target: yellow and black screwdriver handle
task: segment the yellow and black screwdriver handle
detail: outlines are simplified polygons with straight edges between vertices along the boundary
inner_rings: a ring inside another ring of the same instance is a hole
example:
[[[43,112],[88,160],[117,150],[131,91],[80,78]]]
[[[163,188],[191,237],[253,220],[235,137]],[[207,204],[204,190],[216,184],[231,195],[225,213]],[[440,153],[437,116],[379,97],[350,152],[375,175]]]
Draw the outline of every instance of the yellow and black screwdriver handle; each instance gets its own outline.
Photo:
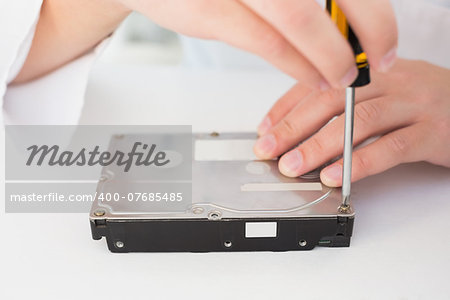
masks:
[[[357,67],[359,71],[358,76],[351,86],[352,87],[359,87],[364,86],[370,83],[370,72],[367,57],[360,44],[356,36],[353,31],[349,25],[345,16],[341,9],[338,6],[335,0],[327,0],[326,7],[331,16],[332,19],[337,26],[341,33],[346,37],[352,48],[355,56],[355,60]]]

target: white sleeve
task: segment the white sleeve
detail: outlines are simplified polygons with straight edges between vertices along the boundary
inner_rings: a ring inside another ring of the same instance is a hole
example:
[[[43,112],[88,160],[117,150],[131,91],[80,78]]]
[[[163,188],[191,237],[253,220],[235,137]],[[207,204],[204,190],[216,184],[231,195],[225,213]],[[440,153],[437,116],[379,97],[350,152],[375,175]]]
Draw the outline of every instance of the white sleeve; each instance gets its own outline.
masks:
[[[0,5],[0,103],[3,102],[3,114],[0,114],[0,125],[3,116],[3,124],[77,124],[82,110],[89,72],[96,58],[107,42],[105,40],[89,53],[54,71],[42,77],[25,84],[15,85],[8,85],[17,75],[22,67],[30,48],[39,16],[42,0],[15,0],[13,1],[3,1]]]
[[[13,1],[1,1],[0,4],[0,103],[1,103],[8,83],[13,73],[17,72],[17,68],[20,68],[25,59],[30,46],[36,22],[37,22],[42,2],[42,0],[17,0]]]
[[[417,59],[424,60],[443,67],[450,68],[450,32],[450,0],[392,0],[397,19],[399,34],[399,44],[398,53],[400,57],[411,59]]]

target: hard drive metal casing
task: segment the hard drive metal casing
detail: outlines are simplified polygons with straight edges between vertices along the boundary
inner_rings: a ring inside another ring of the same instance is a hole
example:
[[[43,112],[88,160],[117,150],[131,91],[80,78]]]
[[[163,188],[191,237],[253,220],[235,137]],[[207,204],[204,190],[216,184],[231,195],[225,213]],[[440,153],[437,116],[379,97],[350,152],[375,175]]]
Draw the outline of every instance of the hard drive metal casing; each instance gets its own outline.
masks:
[[[267,161],[247,160],[196,160],[193,154],[192,161],[192,205],[182,212],[147,211],[145,202],[130,202],[128,207],[118,206],[113,202],[105,206],[98,198],[93,203],[90,214],[90,222],[93,239],[98,240],[105,236],[110,252],[182,252],[239,251],[273,251],[310,250],[316,246],[335,247],[349,247],[355,215],[352,208],[344,212],[338,210],[342,200],[340,189],[331,188],[321,184],[319,179],[313,174],[297,178],[288,178],[279,173],[276,160]],[[126,180],[115,179],[108,167],[104,167],[97,189],[97,194],[110,191],[127,193],[133,190],[133,184]],[[229,133],[225,134],[193,134],[194,154],[197,141],[240,141],[256,139],[256,135],[251,133]],[[321,190],[268,190],[246,191],[243,186],[255,184],[264,186],[276,183],[287,184],[320,184]]]

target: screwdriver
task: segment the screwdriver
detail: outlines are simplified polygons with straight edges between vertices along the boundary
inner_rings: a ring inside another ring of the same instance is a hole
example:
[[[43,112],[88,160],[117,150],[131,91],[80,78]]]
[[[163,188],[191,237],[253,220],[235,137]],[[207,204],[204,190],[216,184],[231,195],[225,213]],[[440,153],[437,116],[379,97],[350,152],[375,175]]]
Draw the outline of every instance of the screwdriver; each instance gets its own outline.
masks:
[[[348,41],[354,53],[356,65],[358,69],[358,75],[355,81],[350,86],[346,88],[345,105],[345,117],[344,140],[343,158],[342,181],[342,203],[338,210],[344,214],[350,211],[351,178],[352,166],[353,137],[354,117],[355,95],[355,88],[364,86],[370,83],[370,72],[367,57],[360,44],[356,36],[347,21],[347,19],[342,11],[338,6],[335,0],[327,0],[326,7],[333,21],[337,26],[339,30]]]

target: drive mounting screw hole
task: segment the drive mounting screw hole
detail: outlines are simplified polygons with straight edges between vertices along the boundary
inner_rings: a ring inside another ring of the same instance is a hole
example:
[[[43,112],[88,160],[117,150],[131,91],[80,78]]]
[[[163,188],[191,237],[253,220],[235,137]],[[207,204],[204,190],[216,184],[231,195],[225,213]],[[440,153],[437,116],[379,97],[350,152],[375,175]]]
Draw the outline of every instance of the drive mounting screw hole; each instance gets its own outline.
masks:
[[[115,244],[116,247],[119,248],[123,248],[124,247],[124,243],[121,241],[116,241]]]
[[[299,242],[299,246],[303,247],[307,245],[307,241],[305,240],[300,240]]]
[[[220,212],[214,211],[212,212],[210,212],[208,216],[210,218],[208,219],[215,220],[219,220],[221,216]]]
[[[218,137],[219,135],[219,133],[214,131],[215,132],[211,132],[210,135],[210,136],[214,137]]]
[[[232,246],[232,242],[229,240],[228,240],[224,242],[224,246],[227,248],[230,248]]]

